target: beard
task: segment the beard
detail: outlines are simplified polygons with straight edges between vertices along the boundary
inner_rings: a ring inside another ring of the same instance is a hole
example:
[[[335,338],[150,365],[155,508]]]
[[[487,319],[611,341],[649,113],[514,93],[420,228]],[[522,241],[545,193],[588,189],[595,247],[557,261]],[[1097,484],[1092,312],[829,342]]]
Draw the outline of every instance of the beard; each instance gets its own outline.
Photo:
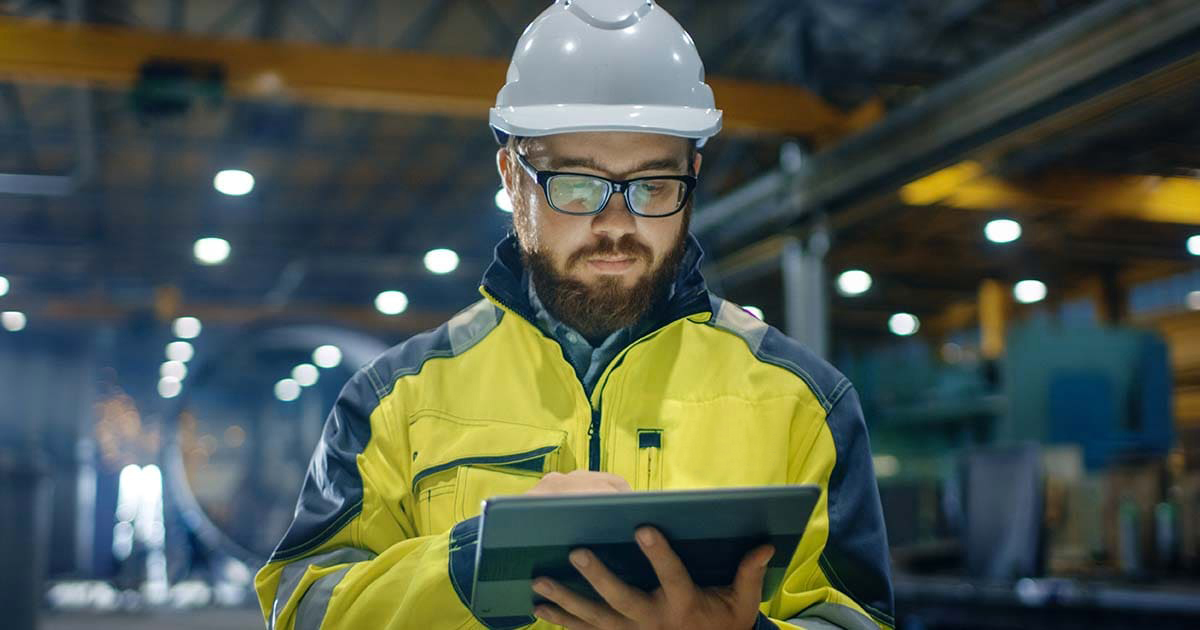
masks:
[[[636,325],[666,295],[678,272],[686,247],[686,237],[690,221],[690,208],[686,208],[683,224],[674,244],[657,267],[652,268],[629,287],[624,286],[621,277],[601,275],[594,283],[589,284],[568,276],[556,269],[548,254],[521,246],[521,254],[537,295],[552,316],[585,336],[594,346],[616,330]],[[648,268],[653,262],[653,251],[633,235],[627,233],[618,240],[605,237],[571,254],[566,261],[565,269],[569,270],[593,257],[627,257],[645,262]]]

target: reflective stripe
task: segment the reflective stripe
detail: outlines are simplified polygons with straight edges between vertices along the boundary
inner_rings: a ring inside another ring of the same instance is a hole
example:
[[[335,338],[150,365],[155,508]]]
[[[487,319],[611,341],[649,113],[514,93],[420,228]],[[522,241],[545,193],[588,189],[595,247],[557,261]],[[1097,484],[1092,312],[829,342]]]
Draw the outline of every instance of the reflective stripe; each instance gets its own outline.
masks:
[[[713,325],[719,328],[740,336],[747,344],[753,354],[757,354],[762,343],[769,329],[768,325],[734,303],[721,299]]]
[[[824,602],[812,606],[802,611],[801,615],[787,621],[791,623],[796,622],[803,625],[803,627],[814,630],[823,630],[827,628],[834,628],[848,630],[879,630],[879,625],[870,618],[854,608],[829,602]]]
[[[447,322],[448,335],[453,356],[458,356],[480,341],[497,326],[499,321],[498,310],[490,301],[485,299],[480,301],[456,315]]]
[[[296,612],[294,626],[295,630],[319,630],[325,616],[333,590],[352,566],[348,565],[334,573],[324,576],[312,584],[301,600]]]
[[[802,618],[799,617],[787,620],[787,622],[794,625],[798,625],[806,630],[843,630],[841,627],[817,618]]]
[[[342,547],[330,551],[294,561],[283,568],[277,589],[269,627],[272,630],[276,628],[277,620],[283,608],[291,598],[309,567],[328,567],[342,564],[359,562],[372,559],[375,555],[365,550],[351,547]],[[305,602],[316,586],[328,578],[344,574],[344,570],[335,574],[322,578],[312,585],[307,593],[302,598],[300,608],[305,608]],[[326,594],[325,603],[321,608],[322,617],[328,602],[328,594]],[[330,585],[329,592],[333,591]]]

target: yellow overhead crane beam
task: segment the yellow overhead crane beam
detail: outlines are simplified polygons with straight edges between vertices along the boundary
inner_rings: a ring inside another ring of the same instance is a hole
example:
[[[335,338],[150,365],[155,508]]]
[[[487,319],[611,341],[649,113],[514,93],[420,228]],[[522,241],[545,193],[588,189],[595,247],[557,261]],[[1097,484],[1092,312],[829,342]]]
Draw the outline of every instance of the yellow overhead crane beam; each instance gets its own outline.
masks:
[[[904,186],[900,191],[900,199],[910,205],[928,205],[937,204],[971,210],[990,210],[1038,206],[1048,206],[1077,208],[1080,212],[1145,221],[1200,225],[1200,179],[1183,177],[1139,176],[1107,176],[1078,173],[1062,173],[1050,175],[1028,183],[1016,184],[988,174],[983,166],[973,161],[965,161],[932,174]]]
[[[506,77],[507,60],[408,52],[342,48],[306,44],[225,39],[106,26],[53,23],[14,18],[0,18],[0,80],[57,84],[89,84],[115,88],[129,88],[137,81],[141,66],[151,60],[190,60],[222,64],[227,88],[234,97],[252,99],[278,99],[323,106],[421,114],[440,114],[484,119]],[[739,134],[760,133],[803,136],[825,144],[870,125],[882,117],[882,106],[873,101],[850,113],[841,112],[802,87],[710,77],[709,82],[725,115],[725,129]]]

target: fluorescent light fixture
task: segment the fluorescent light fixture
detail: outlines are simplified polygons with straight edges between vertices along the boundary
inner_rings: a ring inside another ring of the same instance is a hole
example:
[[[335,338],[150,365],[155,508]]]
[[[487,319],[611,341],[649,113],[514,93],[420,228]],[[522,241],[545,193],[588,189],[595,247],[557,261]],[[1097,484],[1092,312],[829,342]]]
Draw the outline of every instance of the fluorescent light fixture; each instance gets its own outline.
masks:
[[[746,305],[741,307],[758,319],[766,321],[765,320],[763,312],[760,308],[755,306]]]
[[[172,326],[172,329],[175,336],[182,339],[193,339],[199,336],[202,330],[202,323],[198,318],[187,316],[175,319]]]
[[[229,242],[224,239],[217,237],[205,237],[195,241],[193,252],[196,260],[202,264],[209,265],[217,265],[226,261],[230,255],[231,249]]]
[[[283,402],[290,402],[299,398],[301,391],[301,385],[293,379],[289,378],[285,378],[277,382],[274,387],[274,393],[277,399]]]
[[[1047,287],[1043,282],[1036,280],[1024,280],[1019,282],[1014,286],[1013,293],[1016,300],[1023,304],[1030,304],[1042,301],[1047,296]]]
[[[157,389],[160,396],[165,399],[169,399],[174,398],[179,395],[182,389],[182,384],[179,379],[171,376],[164,376],[158,381]]]
[[[500,210],[506,213],[513,213],[513,206],[510,198],[505,188],[501,187],[497,192],[495,196],[495,204]]]
[[[185,379],[188,372],[186,364],[180,361],[165,361],[160,367],[160,377],[171,377],[181,381]]]
[[[1200,256],[1200,234],[1189,237],[1187,241],[1187,248],[1190,254],[1196,256]]]
[[[27,324],[27,317],[23,312],[15,311],[6,311],[0,314],[0,321],[5,329],[11,332],[18,332],[24,329]]]
[[[452,272],[457,269],[460,261],[458,254],[454,251],[450,249],[439,248],[427,252],[424,257],[424,263],[427,270],[435,274],[446,274]]]
[[[175,341],[170,343],[166,347],[166,356],[168,360],[185,363],[191,360],[194,355],[194,347],[188,341]]]
[[[1002,244],[1014,242],[1020,238],[1022,234],[1022,226],[1017,221],[1009,219],[997,219],[987,223],[984,230],[986,238],[990,241],[994,243]]]
[[[318,367],[325,368],[333,368],[339,365],[342,361],[343,355],[340,349],[334,345],[322,345],[315,349],[313,353],[313,361]]]
[[[1187,294],[1186,301],[1187,307],[1191,310],[1196,311],[1200,311],[1200,291],[1192,291]]]
[[[873,465],[876,477],[883,478],[893,477],[899,473],[900,465],[898,458],[892,455],[881,454],[872,456]]]
[[[907,313],[898,313],[891,316],[889,320],[889,328],[892,333],[901,336],[907,336],[915,334],[919,330],[920,324],[919,319],[914,315]]]
[[[0,276],[0,296],[4,296],[9,292],[10,286],[9,280],[5,276]]]
[[[872,286],[873,280],[870,274],[861,270],[848,270],[839,275],[837,282],[838,289],[841,294],[847,296],[857,296],[866,293]]]
[[[253,190],[255,183],[253,175],[247,171],[234,169],[219,171],[215,176],[213,182],[215,188],[221,193],[232,196],[241,196],[247,194]]]
[[[313,386],[319,380],[319,370],[314,364],[304,363],[293,368],[292,373],[292,379],[303,387]]]
[[[375,307],[381,313],[387,315],[398,315],[402,313],[407,309],[409,303],[407,295],[400,291],[390,290],[379,293],[375,300]]]

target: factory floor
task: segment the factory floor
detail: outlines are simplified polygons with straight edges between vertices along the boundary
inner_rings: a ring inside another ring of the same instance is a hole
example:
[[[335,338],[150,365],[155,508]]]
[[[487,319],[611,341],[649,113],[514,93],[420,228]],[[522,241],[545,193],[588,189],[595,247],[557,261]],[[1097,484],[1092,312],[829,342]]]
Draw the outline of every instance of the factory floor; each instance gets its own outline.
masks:
[[[44,613],[38,630],[235,630],[261,630],[264,625],[258,609],[202,609],[198,610],[173,612],[159,611],[140,613],[98,613],[94,612]]]

